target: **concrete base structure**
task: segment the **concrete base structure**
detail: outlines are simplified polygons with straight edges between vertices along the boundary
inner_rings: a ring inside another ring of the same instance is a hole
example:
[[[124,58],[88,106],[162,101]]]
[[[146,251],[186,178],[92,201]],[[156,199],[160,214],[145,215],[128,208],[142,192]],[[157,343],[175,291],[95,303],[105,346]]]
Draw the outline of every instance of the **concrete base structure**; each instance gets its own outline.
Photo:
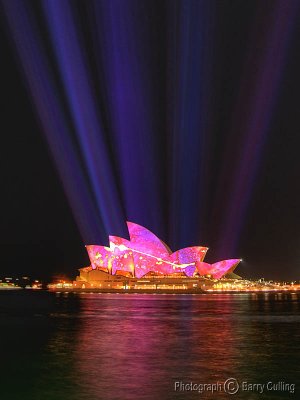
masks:
[[[90,269],[87,267],[79,270],[80,274],[73,283],[73,289],[107,289],[130,290],[147,290],[151,291],[170,290],[175,291],[206,290],[213,287],[214,281],[208,278],[195,276],[191,277],[187,276],[183,273],[178,273],[166,275],[150,272],[141,278],[135,278],[129,273],[123,273],[112,275],[104,271],[96,269]]]

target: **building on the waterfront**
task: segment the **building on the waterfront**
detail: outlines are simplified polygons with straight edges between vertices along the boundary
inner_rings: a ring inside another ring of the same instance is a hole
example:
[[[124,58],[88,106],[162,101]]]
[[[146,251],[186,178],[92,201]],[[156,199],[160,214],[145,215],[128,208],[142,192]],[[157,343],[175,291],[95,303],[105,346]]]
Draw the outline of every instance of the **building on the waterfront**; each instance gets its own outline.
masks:
[[[90,287],[113,288],[136,288],[162,289],[167,288],[189,289],[202,287],[214,280],[219,279],[233,272],[241,260],[237,259],[225,260],[210,264],[203,261],[208,248],[203,246],[188,247],[174,252],[160,239],[147,229],[137,224],[127,222],[130,240],[114,236],[109,236],[110,247],[95,245],[86,245],[91,265],[80,269],[80,274],[74,283],[75,287],[86,288]]]

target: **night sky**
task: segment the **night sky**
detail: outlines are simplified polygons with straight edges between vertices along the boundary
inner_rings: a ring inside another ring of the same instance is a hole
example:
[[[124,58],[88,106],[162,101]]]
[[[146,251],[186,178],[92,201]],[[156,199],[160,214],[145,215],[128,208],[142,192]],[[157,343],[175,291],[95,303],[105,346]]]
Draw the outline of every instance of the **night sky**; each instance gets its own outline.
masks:
[[[273,279],[299,279],[300,245],[300,111],[300,3],[292,1],[121,1],[61,1],[25,2],[2,0],[1,5],[1,229],[0,233],[1,261],[0,276],[27,274],[48,278],[61,272],[74,277],[77,269],[89,264],[84,243],[105,244],[107,234],[125,235],[125,219],[144,225],[164,240],[174,250],[191,245],[204,245],[210,248],[206,261],[214,262],[221,258],[244,258],[236,272],[245,277],[263,277]],[[79,161],[71,171],[69,154],[63,157],[59,146],[52,146],[59,141],[61,146],[70,142]],[[58,132],[55,122],[50,127],[54,115],[58,115],[66,128]],[[35,24],[26,25],[24,9]],[[85,72],[87,87],[77,80]],[[48,89],[34,95],[35,86]],[[47,63],[41,63],[40,48]],[[94,122],[90,109],[96,110]],[[85,179],[79,180],[79,171]]]

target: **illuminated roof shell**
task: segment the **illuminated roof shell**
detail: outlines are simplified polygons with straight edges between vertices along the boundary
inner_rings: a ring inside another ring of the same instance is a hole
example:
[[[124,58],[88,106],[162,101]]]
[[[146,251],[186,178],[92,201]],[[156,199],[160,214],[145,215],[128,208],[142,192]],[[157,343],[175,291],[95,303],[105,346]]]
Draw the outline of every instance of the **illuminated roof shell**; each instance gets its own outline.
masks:
[[[205,256],[208,249],[207,247],[199,246],[188,247],[172,253],[168,247],[155,235],[147,229],[135,223],[127,222],[130,240],[115,236],[109,236],[110,246],[88,245],[86,246],[91,263],[92,269],[100,269],[105,270],[114,275],[118,271],[129,272],[133,275],[139,278],[150,272],[167,275],[168,274],[184,272],[188,276],[193,276],[196,271],[201,275],[211,275],[218,278],[235,268],[240,260],[225,260],[211,265],[203,262]]]
[[[209,264],[204,262],[197,262],[196,264],[196,268],[199,274],[203,276],[206,275],[211,275],[214,279],[219,279],[226,274],[227,274],[233,271],[241,261],[240,259],[227,259],[229,260],[224,260],[217,262],[213,264]]]

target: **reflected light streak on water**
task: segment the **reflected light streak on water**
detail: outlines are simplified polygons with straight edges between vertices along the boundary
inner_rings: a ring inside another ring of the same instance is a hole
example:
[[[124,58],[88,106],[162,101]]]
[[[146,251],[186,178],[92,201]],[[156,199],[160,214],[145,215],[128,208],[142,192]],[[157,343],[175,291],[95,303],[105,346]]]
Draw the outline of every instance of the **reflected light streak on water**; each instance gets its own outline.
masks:
[[[116,399],[177,399],[216,398],[216,394],[182,393],[174,392],[174,382],[214,383],[232,377],[250,382],[284,381],[299,384],[300,294],[282,294],[152,295],[66,294],[17,292],[19,293],[0,293],[0,320],[2,351],[0,373],[3,380],[2,393],[5,399],[81,400]],[[270,392],[263,398],[288,398],[291,394]],[[258,393],[251,394],[240,392],[238,398],[257,398]],[[217,399],[228,398],[224,393],[217,393]]]

